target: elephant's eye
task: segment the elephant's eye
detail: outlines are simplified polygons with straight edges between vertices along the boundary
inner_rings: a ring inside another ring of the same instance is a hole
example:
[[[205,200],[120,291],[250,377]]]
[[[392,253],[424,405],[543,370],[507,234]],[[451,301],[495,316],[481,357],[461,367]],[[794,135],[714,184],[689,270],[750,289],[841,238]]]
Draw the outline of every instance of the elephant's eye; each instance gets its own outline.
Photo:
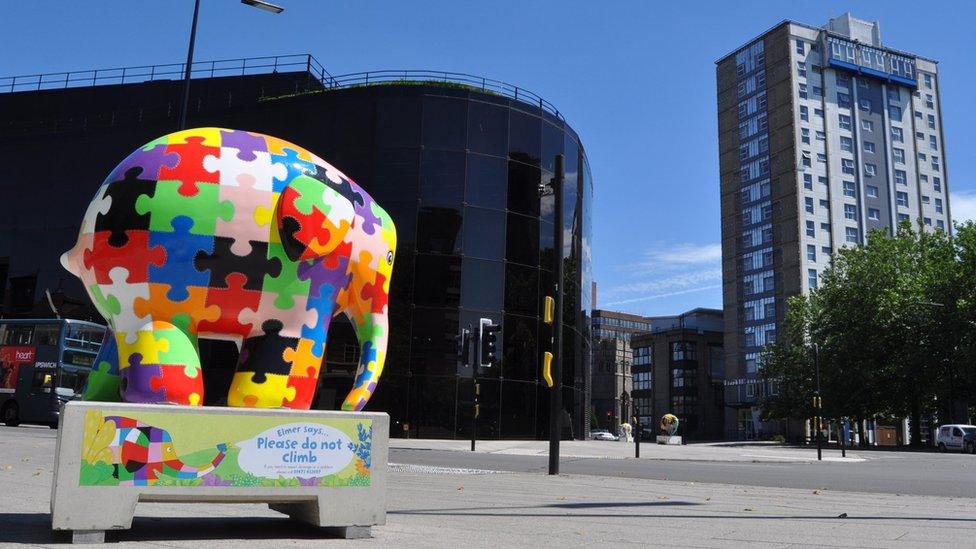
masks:
[[[389,265],[392,265],[393,263],[393,252],[391,251],[389,251],[386,258]]]

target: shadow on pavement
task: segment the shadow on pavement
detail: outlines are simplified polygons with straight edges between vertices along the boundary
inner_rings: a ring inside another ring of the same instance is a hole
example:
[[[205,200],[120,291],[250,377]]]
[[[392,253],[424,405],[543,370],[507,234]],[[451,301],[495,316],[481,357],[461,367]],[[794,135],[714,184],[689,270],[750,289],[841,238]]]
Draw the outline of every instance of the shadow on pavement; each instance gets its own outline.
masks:
[[[329,538],[324,532],[317,528],[287,518],[249,517],[140,517],[136,516],[130,530],[107,531],[106,542],[141,541],[215,540],[233,539],[238,540],[261,540],[290,539],[311,540]],[[68,532],[55,532],[51,530],[50,516],[46,513],[0,513],[0,543],[48,544],[55,543],[71,543],[71,537]]]

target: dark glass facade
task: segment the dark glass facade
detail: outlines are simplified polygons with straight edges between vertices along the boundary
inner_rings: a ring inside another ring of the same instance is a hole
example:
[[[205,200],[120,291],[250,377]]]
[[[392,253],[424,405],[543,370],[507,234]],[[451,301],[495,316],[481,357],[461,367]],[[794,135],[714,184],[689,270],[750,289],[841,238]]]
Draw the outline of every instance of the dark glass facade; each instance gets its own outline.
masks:
[[[455,334],[484,316],[502,324],[499,363],[478,373],[481,388],[478,438],[547,438],[550,391],[541,379],[540,355],[550,348],[551,330],[539,318],[544,295],[552,293],[555,256],[552,196],[539,198],[539,184],[551,180],[555,155],[566,155],[564,198],[565,272],[563,403],[578,438],[590,409],[586,401],[590,356],[590,209],[594,183],[578,136],[564,121],[533,105],[464,87],[414,83],[322,90],[307,85],[302,93],[269,99],[274,91],[309,81],[302,73],[194,80],[197,97],[191,101],[190,125],[232,127],[270,134],[300,144],[329,161],[362,185],[393,216],[398,232],[398,258],[391,283],[391,336],[384,375],[367,409],[387,411],[391,416],[391,435],[431,438],[470,437],[472,372],[457,360]],[[0,274],[6,277],[5,315],[51,315],[39,298],[50,288],[65,307],[77,302],[75,316],[84,316],[86,298],[78,282],[59,269],[58,254],[72,245],[86,204],[106,173],[133,148],[175,128],[176,112],[168,102],[177,97],[175,82],[168,97],[156,83],[0,95],[0,106],[20,112],[0,134],[0,181],[5,199],[0,207]],[[317,406],[334,409],[350,386],[359,349],[349,324],[335,321],[331,330]],[[233,370],[233,350],[215,343],[206,349],[215,374],[207,378],[208,401],[227,392],[218,385]],[[13,286],[28,276],[31,296]],[[79,128],[66,128],[67,119],[87,121]],[[142,118],[129,115],[132,108],[144,110]]]

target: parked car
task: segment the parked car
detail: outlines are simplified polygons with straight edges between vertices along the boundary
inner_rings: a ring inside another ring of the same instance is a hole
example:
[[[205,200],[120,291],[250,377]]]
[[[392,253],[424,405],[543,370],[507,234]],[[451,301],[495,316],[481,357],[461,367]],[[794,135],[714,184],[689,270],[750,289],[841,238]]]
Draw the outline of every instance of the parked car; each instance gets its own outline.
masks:
[[[967,453],[976,453],[976,425],[954,424],[939,426],[936,438],[936,444],[940,452],[945,452],[949,450],[958,450]]]
[[[594,440],[614,441],[618,440],[618,437],[612,434],[607,430],[600,429],[591,431],[591,438]]]

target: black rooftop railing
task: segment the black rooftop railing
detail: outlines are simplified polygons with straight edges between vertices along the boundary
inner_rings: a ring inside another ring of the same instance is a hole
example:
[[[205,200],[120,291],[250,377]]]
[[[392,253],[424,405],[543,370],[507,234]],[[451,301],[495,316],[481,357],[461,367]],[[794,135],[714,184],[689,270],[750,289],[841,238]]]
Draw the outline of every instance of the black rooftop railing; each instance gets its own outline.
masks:
[[[333,76],[310,54],[257,57],[194,62],[191,71],[192,78],[208,78],[284,72],[309,72],[326,90],[378,85],[451,85],[498,95],[537,107],[561,119],[562,115],[550,102],[528,90],[502,81],[456,72],[421,70],[387,70],[364,72]],[[5,93],[139,83],[182,79],[186,63],[165,64],[0,77],[0,93]]]

